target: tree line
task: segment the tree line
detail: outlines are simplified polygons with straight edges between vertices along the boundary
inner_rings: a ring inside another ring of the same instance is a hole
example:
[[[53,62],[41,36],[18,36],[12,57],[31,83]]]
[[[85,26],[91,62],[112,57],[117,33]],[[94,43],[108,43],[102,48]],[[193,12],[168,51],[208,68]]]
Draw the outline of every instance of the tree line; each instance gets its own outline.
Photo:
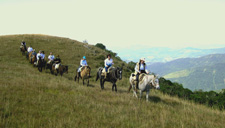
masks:
[[[164,93],[164,94],[168,94],[172,96],[177,96],[180,98],[187,100],[191,100],[197,103],[206,105],[213,108],[217,108],[221,110],[224,110],[225,108],[225,89],[221,90],[221,92],[217,92],[213,91],[205,92],[201,90],[195,91],[192,92],[192,91],[186,88],[183,88],[182,84],[181,84],[174,82],[169,81],[171,80],[166,80],[166,79],[162,77],[159,79],[160,85],[160,91]]]

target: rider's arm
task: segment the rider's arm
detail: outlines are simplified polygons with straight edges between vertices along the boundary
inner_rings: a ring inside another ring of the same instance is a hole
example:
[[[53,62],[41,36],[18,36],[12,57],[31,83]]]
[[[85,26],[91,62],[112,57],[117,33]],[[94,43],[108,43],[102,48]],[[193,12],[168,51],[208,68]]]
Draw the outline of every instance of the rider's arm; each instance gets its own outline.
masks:
[[[115,64],[113,63],[113,59],[111,59],[111,65]]]
[[[87,66],[88,65],[86,59],[85,62],[85,66]]]
[[[136,64],[135,69],[136,70],[134,71],[139,72],[138,70],[138,66]]]
[[[104,62],[105,67],[109,67],[107,65],[107,58]]]
[[[82,61],[81,59],[80,64],[82,66],[83,66]]]
[[[48,57],[49,60],[52,60],[50,54]]]

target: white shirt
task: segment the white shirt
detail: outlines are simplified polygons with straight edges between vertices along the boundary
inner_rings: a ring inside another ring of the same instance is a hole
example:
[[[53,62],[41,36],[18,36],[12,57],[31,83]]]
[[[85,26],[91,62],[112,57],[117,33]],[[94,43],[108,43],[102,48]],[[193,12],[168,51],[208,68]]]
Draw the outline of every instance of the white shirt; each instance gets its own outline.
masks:
[[[28,50],[28,54],[29,53],[33,51],[33,48],[32,47],[28,47],[27,52]]]
[[[42,53],[42,59],[46,58],[45,57],[45,54]]]
[[[26,45],[26,43],[23,44],[23,42],[21,42],[22,47],[24,45]]]
[[[111,57],[110,61],[107,57],[107,59],[105,59],[104,63],[105,61],[105,67],[108,67],[108,65],[113,65],[114,63],[113,64],[113,59]]]
[[[49,55],[48,58],[49,60],[53,61],[55,57],[53,56],[55,55]]]
[[[39,53],[37,55],[37,59],[38,61],[40,56],[42,58],[40,59],[44,59],[45,56],[42,56],[45,54]]]
[[[140,72],[142,70],[144,70],[144,64],[141,64],[140,62],[140,70],[139,68]],[[145,63],[145,72],[148,73],[147,65]],[[138,70],[138,66],[136,64],[135,69],[136,70],[134,71],[139,72]]]
[[[80,65],[83,66],[87,66],[87,61],[82,59],[80,62]]]

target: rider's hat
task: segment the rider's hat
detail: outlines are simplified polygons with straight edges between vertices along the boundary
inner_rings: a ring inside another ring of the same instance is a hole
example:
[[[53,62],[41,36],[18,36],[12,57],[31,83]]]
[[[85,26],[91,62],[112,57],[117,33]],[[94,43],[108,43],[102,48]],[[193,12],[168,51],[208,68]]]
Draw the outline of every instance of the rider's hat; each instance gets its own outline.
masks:
[[[145,58],[143,57],[139,60],[141,60],[145,61]]]
[[[83,56],[83,59],[86,59],[86,56]]]

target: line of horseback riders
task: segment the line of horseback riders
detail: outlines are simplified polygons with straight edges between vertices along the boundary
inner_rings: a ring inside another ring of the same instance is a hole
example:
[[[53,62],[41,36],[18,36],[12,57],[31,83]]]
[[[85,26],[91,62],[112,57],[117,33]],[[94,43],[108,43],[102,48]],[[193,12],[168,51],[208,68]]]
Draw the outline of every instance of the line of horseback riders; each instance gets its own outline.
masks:
[[[159,88],[159,84],[158,80],[155,75],[148,75],[149,73],[147,66],[145,62],[145,58],[141,58],[139,62],[137,63],[136,64],[135,69],[135,73],[132,73],[130,77],[130,85],[129,92],[132,87],[133,89],[134,94],[137,98],[136,92],[138,88],[140,91],[140,95],[144,91],[148,92],[147,93],[147,97],[146,97],[148,100],[148,95],[150,88],[150,87],[146,85],[152,85],[157,88]],[[124,68],[117,67],[113,67],[113,60],[110,54],[109,53],[104,61],[104,67],[100,67],[97,72],[96,81],[100,78],[100,84],[102,89],[104,89],[104,82],[107,81],[113,83],[112,90],[118,91],[117,90],[116,82],[119,78],[120,81],[122,78],[122,69]],[[92,76],[90,75],[91,69],[87,63],[86,56],[82,56],[84,57],[80,60],[80,64],[76,71],[76,75],[74,79],[76,81],[77,77],[78,78],[78,83],[80,77],[83,81],[83,85],[84,84],[84,80],[87,79],[87,85],[89,85],[89,78]],[[57,73],[61,64],[61,60],[59,57],[59,55],[55,58],[52,51],[48,57],[47,68],[50,68],[51,71],[51,67],[57,70]],[[27,55],[31,55],[36,56],[37,61],[36,61],[38,66],[39,61],[43,61],[45,57],[44,51],[40,51],[37,55],[34,49],[31,48],[33,47],[28,47],[27,51],[28,51]],[[26,44],[27,43],[23,42],[21,44],[21,48],[26,50]],[[68,65],[67,67],[67,73],[68,71]],[[139,84],[140,80],[141,82],[139,87]]]
[[[49,69],[50,69],[51,73],[57,75],[59,72],[62,77],[62,74],[65,72],[69,73],[68,72],[68,66],[64,65],[61,64],[61,60],[58,54],[56,57],[55,57],[51,51],[48,57],[48,61],[46,63],[45,58],[45,52],[40,50],[37,54],[35,49],[33,49],[30,45],[27,49],[26,47],[26,43],[23,41],[22,40],[20,48],[23,55],[24,53],[25,55],[25,51],[27,51],[26,56],[28,60],[29,58],[30,63],[37,67],[40,72],[42,71],[42,68]]]

